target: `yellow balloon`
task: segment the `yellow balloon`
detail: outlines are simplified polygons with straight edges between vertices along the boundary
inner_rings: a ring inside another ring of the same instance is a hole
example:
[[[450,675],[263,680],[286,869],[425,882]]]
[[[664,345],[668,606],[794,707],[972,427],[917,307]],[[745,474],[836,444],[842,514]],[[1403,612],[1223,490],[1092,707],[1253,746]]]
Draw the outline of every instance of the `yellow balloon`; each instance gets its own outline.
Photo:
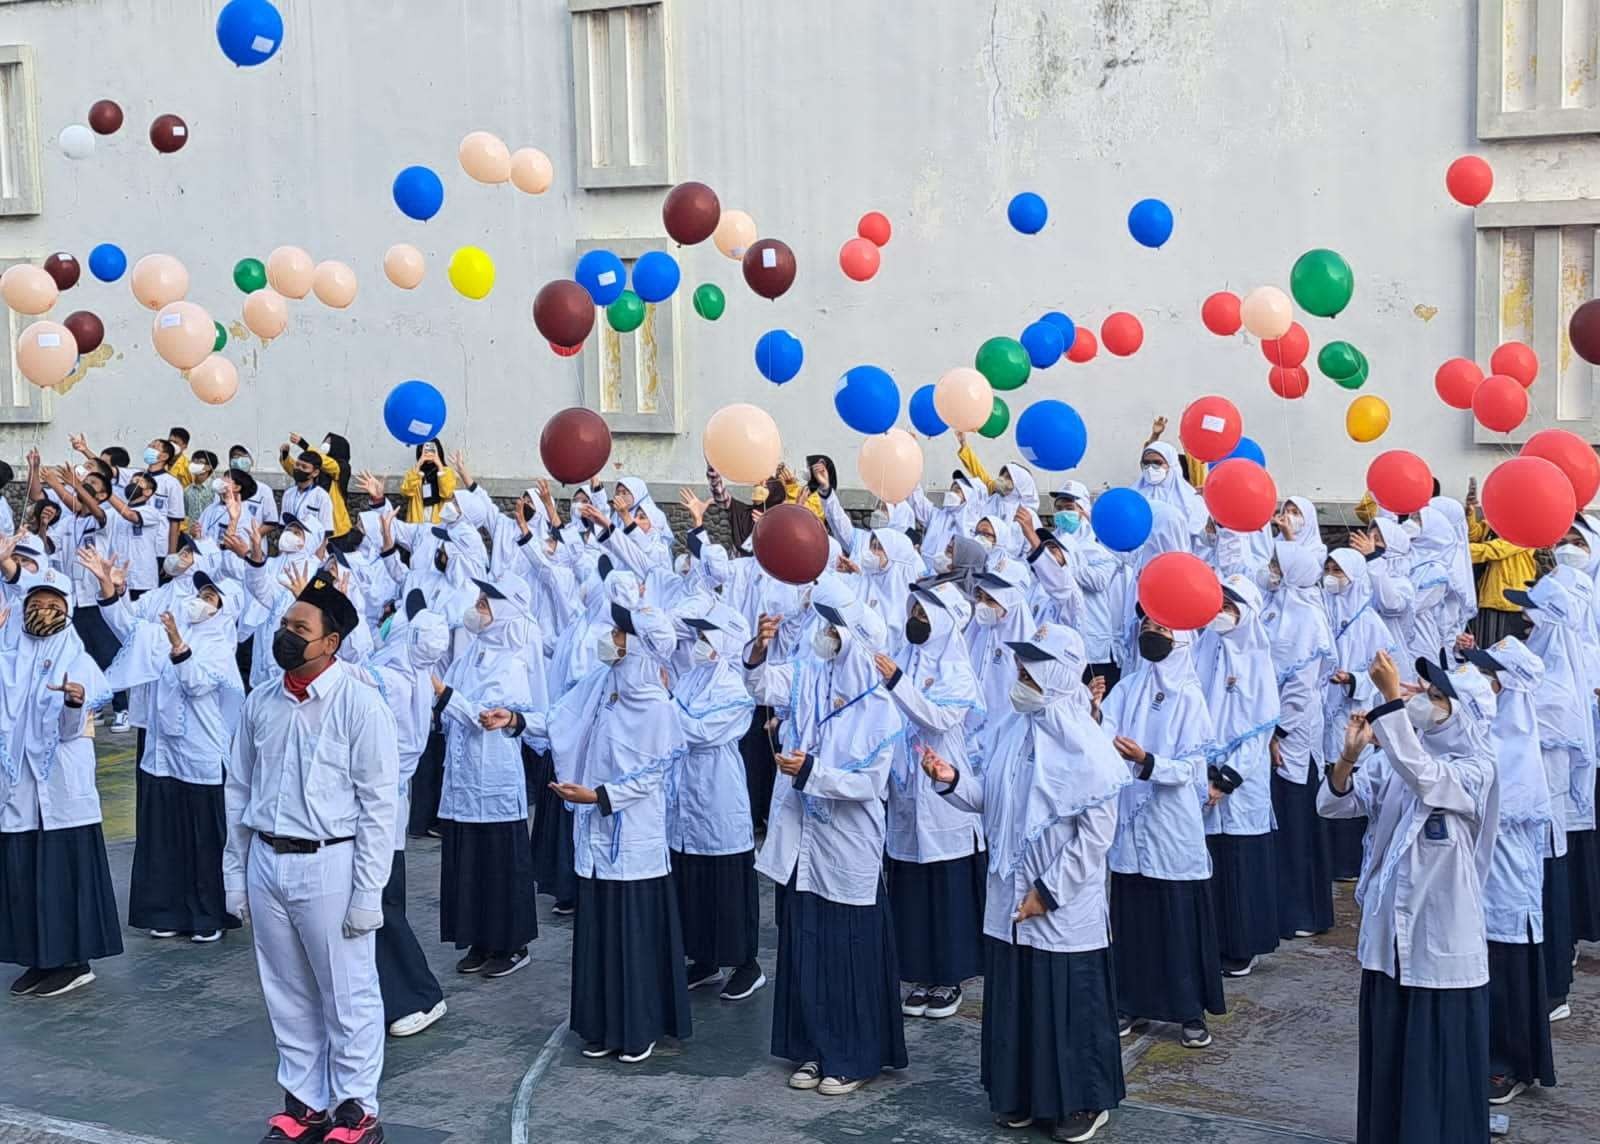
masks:
[[[479,247],[466,246],[458,249],[451,256],[448,266],[448,277],[452,285],[464,296],[476,300],[481,300],[489,294],[495,282],[495,266],[490,256]]]
[[[1371,394],[1354,398],[1347,410],[1346,425],[1348,435],[1357,442],[1371,442],[1380,437],[1389,427],[1391,416],[1389,407],[1383,399]]]

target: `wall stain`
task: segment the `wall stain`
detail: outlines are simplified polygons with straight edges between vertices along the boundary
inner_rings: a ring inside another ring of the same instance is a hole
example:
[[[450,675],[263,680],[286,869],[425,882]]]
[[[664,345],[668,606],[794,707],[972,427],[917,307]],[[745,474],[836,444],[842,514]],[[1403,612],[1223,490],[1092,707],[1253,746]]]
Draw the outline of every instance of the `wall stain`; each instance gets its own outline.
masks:
[[[1412,312],[1417,317],[1425,322],[1431,321],[1439,312],[1437,307],[1420,303],[1415,305]]]
[[[113,346],[106,342],[88,354],[80,355],[76,369],[65,379],[52,389],[58,396],[69,391],[85,378],[91,369],[103,367],[115,357],[120,359],[122,355],[116,352]]]

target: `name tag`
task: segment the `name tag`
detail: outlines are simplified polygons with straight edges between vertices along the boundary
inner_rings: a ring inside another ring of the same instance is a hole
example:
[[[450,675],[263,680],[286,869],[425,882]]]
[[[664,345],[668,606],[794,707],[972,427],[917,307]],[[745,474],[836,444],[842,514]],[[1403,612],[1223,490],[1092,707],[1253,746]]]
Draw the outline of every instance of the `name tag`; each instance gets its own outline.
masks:
[[[1154,696],[1151,705],[1151,710],[1156,711],[1160,710],[1164,704],[1165,696],[1164,692],[1157,692]]]
[[[1424,826],[1424,836],[1426,840],[1435,842],[1448,840],[1448,833],[1446,819],[1443,811],[1435,811],[1429,815]]]

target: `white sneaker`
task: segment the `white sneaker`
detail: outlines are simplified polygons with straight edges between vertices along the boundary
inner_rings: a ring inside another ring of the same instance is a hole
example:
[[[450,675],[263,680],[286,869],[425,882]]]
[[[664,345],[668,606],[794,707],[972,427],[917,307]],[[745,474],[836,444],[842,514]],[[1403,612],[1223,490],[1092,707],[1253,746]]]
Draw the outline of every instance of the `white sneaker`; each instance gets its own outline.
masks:
[[[207,934],[196,933],[191,935],[191,942],[199,944],[208,944],[220,941],[223,936],[223,931],[220,929]]]
[[[651,1056],[656,1043],[653,1041],[639,1052],[634,1054],[621,1053],[618,1057],[619,1062],[631,1064],[643,1062]]]
[[[169,939],[177,936],[177,931],[172,930],[153,929],[149,931],[149,938],[160,940]]]
[[[1298,939],[1303,938],[1309,938],[1315,936],[1313,932],[1300,929],[1296,929],[1294,932],[1294,937]]]
[[[123,711],[115,713],[111,728],[112,733],[126,733],[132,729],[127,712]]]
[[[837,1077],[824,1077],[817,1088],[820,1094],[832,1096],[849,1094],[854,1092],[865,1083],[865,1079],[848,1079]]]
[[[420,1033],[444,1016],[447,1010],[446,1002],[442,1000],[426,1012],[415,1012],[396,1020],[388,1026],[388,1034],[397,1037],[408,1037]]]
[[[801,1090],[808,1090],[817,1088],[821,1082],[819,1062],[809,1061],[803,1063],[791,1076],[788,1081],[789,1087]]]
[[[611,1056],[614,1050],[598,1043],[594,1043],[585,1046],[581,1051],[582,1056],[589,1059],[602,1059]]]
[[[1563,1002],[1552,1009],[1549,1014],[1549,1021],[1553,1023],[1569,1019],[1572,1015],[1572,1011],[1569,1003]]]

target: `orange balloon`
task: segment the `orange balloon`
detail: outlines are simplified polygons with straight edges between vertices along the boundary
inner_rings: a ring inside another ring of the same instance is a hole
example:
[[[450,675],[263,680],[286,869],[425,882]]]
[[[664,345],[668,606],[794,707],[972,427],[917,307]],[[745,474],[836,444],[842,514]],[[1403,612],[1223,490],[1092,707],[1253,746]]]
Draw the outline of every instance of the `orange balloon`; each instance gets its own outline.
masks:
[[[25,262],[13,266],[0,275],[0,296],[9,307],[18,313],[32,316],[46,313],[55,303],[59,294],[59,289],[53,277],[40,267]]]
[[[746,251],[757,240],[758,232],[753,218],[745,211],[734,209],[726,209],[721,212],[717,226],[713,234],[713,241],[721,253],[731,259],[742,260]]]
[[[532,147],[519,149],[510,156],[509,179],[517,189],[530,194],[541,194],[549,188],[553,180],[553,166],[548,156],[542,151]]]
[[[400,243],[390,247],[384,258],[384,271],[389,280],[398,287],[409,290],[419,285],[425,274],[425,260],[422,252],[410,244]]]
[[[29,325],[19,336],[16,351],[16,359],[23,376],[38,387],[49,388],[66,379],[75,369],[78,356],[76,341],[71,332],[64,325],[43,319]]]
[[[313,283],[315,267],[310,254],[301,248],[293,246],[280,246],[272,251],[267,262],[268,284],[284,298],[301,299],[310,291]]]
[[[984,425],[993,411],[994,396],[990,384],[983,374],[971,367],[959,367],[946,372],[935,385],[934,396],[935,409],[941,419],[954,430],[967,432],[975,431]]]
[[[154,318],[152,326],[152,338],[155,349],[164,360],[180,370],[191,369],[200,364],[211,352],[215,339],[215,324],[210,316],[202,307],[189,301],[179,300],[163,307]]]
[[[472,178],[485,184],[497,184],[506,182],[511,176],[511,156],[506,144],[498,137],[486,131],[473,131],[463,138],[458,149],[458,157],[463,170]]]
[[[887,504],[896,504],[905,500],[921,481],[924,463],[922,451],[910,433],[898,427],[893,427],[883,434],[867,437],[858,453],[858,470],[865,486]]]
[[[756,406],[742,403],[727,406],[714,413],[706,424],[703,436],[703,450],[707,461],[727,479],[740,484],[755,484],[766,480],[773,475],[781,458],[782,447],[777,425],[770,414]]]
[[[213,353],[188,372],[188,379],[192,392],[203,402],[210,405],[223,405],[236,394],[238,387],[237,369],[231,361],[222,355]]]
[[[285,299],[273,289],[265,288],[252,293],[246,298],[243,308],[243,320],[249,329],[264,340],[270,340],[282,334],[286,328],[288,319],[288,309]]]
[[[313,289],[318,300],[333,308],[344,309],[352,303],[357,293],[357,279],[353,269],[341,262],[329,260],[318,264],[314,270]]]
[[[148,309],[157,311],[168,304],[186,296],[189,285],[189,275],[182,263],[173,256],[165,254],[150,254],[139,259],[130,275],[130,287],[136,299]]]

